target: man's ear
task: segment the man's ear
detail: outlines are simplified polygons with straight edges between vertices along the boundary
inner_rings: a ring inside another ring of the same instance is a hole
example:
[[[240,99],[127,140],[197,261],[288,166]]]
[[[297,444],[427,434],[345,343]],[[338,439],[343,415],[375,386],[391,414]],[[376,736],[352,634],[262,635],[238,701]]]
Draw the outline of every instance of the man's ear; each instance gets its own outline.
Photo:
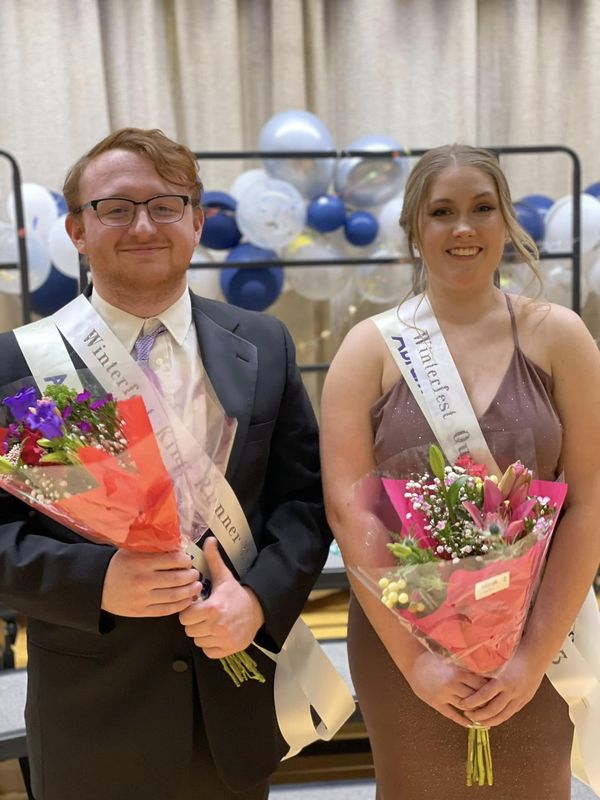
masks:
[[[194,234],[195,245],[196,247],[199,243],[204,223],[204,214],[202,209],[198,207],[198,208],[193,209],[193,214]]]
[[[74,245],[79,253],[86,254],[86,249],[85,232],[82,220],[80,215],[76,215],[69,213],[65,220],[65,228]]]

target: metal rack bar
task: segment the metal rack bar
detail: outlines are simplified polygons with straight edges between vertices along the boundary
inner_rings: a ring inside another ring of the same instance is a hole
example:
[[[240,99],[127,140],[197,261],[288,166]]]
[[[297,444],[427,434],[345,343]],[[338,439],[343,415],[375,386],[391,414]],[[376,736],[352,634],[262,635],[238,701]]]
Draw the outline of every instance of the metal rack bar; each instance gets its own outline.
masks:
[[[22,198],[20,169],[16,160],[11,154],[4,150],[0,150],[0,157],[7,159],[11,168],[13,193],[15,206],[15,216],[19,264],[1,264],[1,268],[16,268],[20,270],[21,280],[22,315],[23,323],[27,324],[31,318],[31,313],[28,268],[28,261],[26,245],[26,235],[25,218]]]
[[[404,157],[409,158],[418,157],[427,152],[427,148],[405,149],[375,151],[353,150],[307,151],[195,151],[196,160],[255,160],[307,158],[326,159],[355,158],[380,159]],[[577,314],[581,314],[581,217],[580,204],[573,202],[572,234],[573,250],[556,253],[540,252],[540,260],[567,259],[572,260],[572,288],[571,307]],[[533,145],[529,146],[489,146],[485,148],[498,156],[563,153],[572,160],[572,195],[577,198],[581,191],[581,167],[579,157],[571,148],[560,145]],[[342,259],[299,261],[278,259],[276,263],[280,266],[335,266],[339,265],[358,266],[367,263],[404,263],[397,259],[349,258]],[[274,262],[254,261],[235,262],[235,268],[257,268],[273,266]],[[232,265],[225,263],[215,264],[195,264],[190,266],[195,269],[227,268]],[[308,371],[314,365],[305,365]]]

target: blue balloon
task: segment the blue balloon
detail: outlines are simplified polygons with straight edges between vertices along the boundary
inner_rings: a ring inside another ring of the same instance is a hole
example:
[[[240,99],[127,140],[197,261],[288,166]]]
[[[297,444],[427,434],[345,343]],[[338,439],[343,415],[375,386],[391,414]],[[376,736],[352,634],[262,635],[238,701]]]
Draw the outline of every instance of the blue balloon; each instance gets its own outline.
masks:
[[[589,185],[584,191],[585,194],[590,194],[600,200],[600,182],[596,182]]]
[[[544,222],[544,220],[549,210],[555,202],[553,199],[545,195],[537,194],[523,196],[519,202],[523,203],[536,209]]]
[[[58,215],[61,216],[68,213],[69,210],[63,195],[59,192],[52,190],[48,190],[54,199],[58,210]]]
[[[262,311],[272,305],[279,296],[283,287],[284,275],[283,270],[280,266],[269,267],[226,268],[221,270],[220,279],[222,293],[228,302],[239,307],[256,311]],[[250,243],[242,243],[231,250],[226,259],[228,263],[256,261],[274,261],[278,258],[274,251],[258,247]]]
[[[205,219],[200,241],[201,245],[210,249],[221,250],[229,249],[236,246],[240,242],[241,234],[235,218],[236,200],[225,192],[205,192],[201,203],[205,214]]]
[[[76,297],[78,293],[78,280],[67,276],[52,266],[48,277],[42,286],[30,293],[31,309],[40,316],[47,316],[53,313],[68,302]]]
[[[545,227],[544,222],[536,207],[523,201],[518,201],[513,204],[515,215],[519,224],[531,237],[536,242],[540,242],[543,240]]]
[[[379,224],[376,218],[370,213],[366,211],[355,211],[347,217],[345,224],[345,236],[348,242],[356,246],[366,246],[372,243],[377,236],[379,228]]]
[[[330,232],[340,227],[344,224],[346,217],[346,210],[345,205],[342,199],[334,195],[322,195],[312,200],[308,206],[307,213],[307,224],[312,228],[322,233]]]

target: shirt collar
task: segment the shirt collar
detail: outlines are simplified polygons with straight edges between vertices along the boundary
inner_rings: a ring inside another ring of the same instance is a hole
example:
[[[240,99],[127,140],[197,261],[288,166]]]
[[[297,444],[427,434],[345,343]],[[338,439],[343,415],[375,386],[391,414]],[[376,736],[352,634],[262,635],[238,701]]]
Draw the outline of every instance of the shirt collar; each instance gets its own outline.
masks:
[[[91,304],[109,326],[124,346],[130,352],[133,348],[136,340],[149,320],[158,320],[166,327],[169,333],[179,346],[182,346],[190,327],[192,320],[191,300],[187,286],[180,298],[168,308],[155,317],[147,318],[138,317],[114,306],[103,299],[94,287],[91,296]],[[146,325],[145,334],[157,327],[158,322],[151,325]]]

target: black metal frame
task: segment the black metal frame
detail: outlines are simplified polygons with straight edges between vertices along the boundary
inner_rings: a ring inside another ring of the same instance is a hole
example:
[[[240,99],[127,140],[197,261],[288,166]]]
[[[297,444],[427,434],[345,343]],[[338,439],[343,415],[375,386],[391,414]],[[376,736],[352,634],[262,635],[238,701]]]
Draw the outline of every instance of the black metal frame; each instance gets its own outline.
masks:
[[[31,313],[27,256],[25,219],[22,198],[20,169],[16,160],[11,154],[4,150],[0,150],[0,156],[8,160],[12,174],[12,182],[15,205],[15,219],[17,231],[19,260],[19,264],[0,264],[0,268],[19,268],[21,275],[21,294],[23,323],[27,324],[31,319]]]
[[[25,220],[22,199],[20,170],[14,157],[6,151],[0,150],[0,157],[6,158],[11,166],[19,253],[19,264],[0,264],[0,268],[18,268],[21,274],[22,288],[21,295],[23,324],[31,321],[31,313],[26,242]],[[580,204],[573,203],[572,237],[574,249],[565,252],[539,254],[542,259],[568,259],[573,263],[572,278],[572,297],[571,308],[580,315],[581,279],[581,231]],[[498,155],[521,155],[563,153],[572,160],[572,196],[578,196],[581,191],[581,169],[579,157],[571,148],[558,145],[537,145],[533,146],[498,146],[486,148]],[[306,158],[308,153],[295,151],[199,151],[194,154],[198,160],[249,160]],[[400,157],[411,158],[422,156],[428,149],[406,149],[383,151],[344,150],[336,151],[309,151],[310,158],[396,158]],[[397,259],[390,257],[348,258],[324,260],[292,260],[278,259],[277,264],[285,267],[359,266],[368,263],[378,264],[397,263]],[[236,268],[272,267],[274,263],[263,261],[236,262]],[[302,372],[318,372],[327,370],[328,364],[306,364],[301,366]],[[87,267],[80,257],[80,289],[87,283]],[[226,268],[229,264],[191,264],[192,269]]]

